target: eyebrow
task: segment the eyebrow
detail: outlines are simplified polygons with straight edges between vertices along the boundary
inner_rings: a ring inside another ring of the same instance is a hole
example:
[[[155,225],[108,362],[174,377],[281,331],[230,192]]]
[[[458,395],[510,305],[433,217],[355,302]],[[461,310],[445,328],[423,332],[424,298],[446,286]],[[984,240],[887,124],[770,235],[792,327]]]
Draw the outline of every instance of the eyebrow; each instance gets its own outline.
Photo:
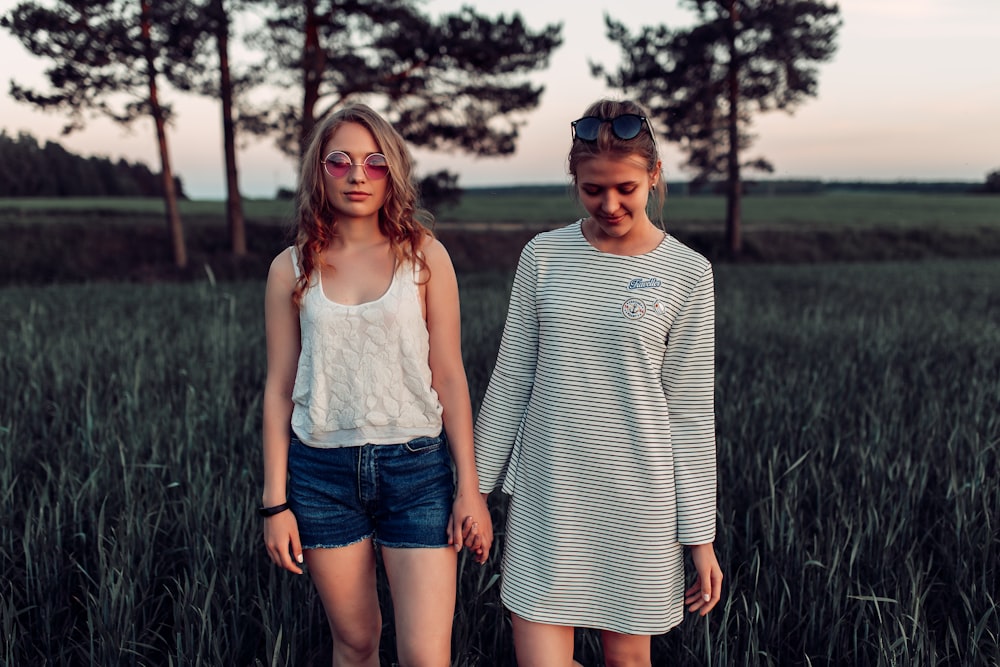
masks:
[[[326,157],[335,152],[340,152],[345,154],[352,158],[352,159],[356,157],[356,155],[350,151],[340,148],[334,148],[329,150],[325,153]],[[385,154],[380,150],[377,150],[363,154],[365,158],[366,157],[376,154]]]
[[[640,183],[637,179],[632,181],[628,181],[616,183],[609,185],[603,183],[589,182],[581,182],[579,187],[617,188],[625,186],[636,186]]]

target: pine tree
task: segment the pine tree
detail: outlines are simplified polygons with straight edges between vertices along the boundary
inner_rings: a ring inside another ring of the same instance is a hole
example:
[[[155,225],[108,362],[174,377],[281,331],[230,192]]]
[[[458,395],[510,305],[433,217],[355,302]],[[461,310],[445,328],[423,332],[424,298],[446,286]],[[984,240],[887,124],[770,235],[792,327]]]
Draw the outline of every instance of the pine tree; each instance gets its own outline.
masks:
[[[364,101],[379,108],[411,144],[436,149],[455,148],[479,155],[500,155],[514,152],[519,123],[516,115],[537,107],[543,89],[528,82],[527,75],[547,65],[551,52],[561,44],[561,25],[551,25],[536,33],[528,29],[519,15],[489,19],[467,6],[457,13],[433,19],[421,13],[413,0],[282,0],[262,5],[274,7],[254,42],[259,50],[269,55],[273,81],[284,90],[299,90],[299,101],[290,101],[288,94],[276,103],[268,130],[276,134],[279,144],[289,155],[298,155],[315,125],[333,111],[352,100]]]
[[[740,161],[754,139],[749,130],[754,113],[777,109],[789,111],[818,91],[816,64],[831,59],[841,21],[838,5],[814,0],[681,0],[698,14],[694,27],[672,30],[665,26],[646,26],[633,35],[623,24],[606,16],[607,36],[621,47],[625,62],[611,74],[600,64],[591,65],[595,75],[605,77],[608,85],[635,96],[651,110],[670,141],[677,142],[688,155],[687,165],[696,172],[695,184],[702,183],[719,174],[725,178],[727,204],[726,225],[727,248],[734,257],[742,252],[741,216],[742,168],[773,171],[772,165],[764,158]]]

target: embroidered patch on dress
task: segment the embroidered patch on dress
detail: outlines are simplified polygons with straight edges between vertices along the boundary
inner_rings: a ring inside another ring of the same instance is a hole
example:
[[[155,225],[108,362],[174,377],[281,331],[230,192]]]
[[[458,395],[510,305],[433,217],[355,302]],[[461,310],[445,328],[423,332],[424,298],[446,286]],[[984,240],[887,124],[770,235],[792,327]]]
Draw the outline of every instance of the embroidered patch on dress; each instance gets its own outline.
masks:
[[[647,278],[634,278],[630,280],[627,289],[631,290],[642,289],[646,289],[659,287],[663,284],[659,279],[652,277]]]
[[[635,320],[642,318],[646,313],[646,306],[644,302],[638,299],[630,298],[623,303],[621,310],[623,315],[628,319]]]
[[[659,315],[664,315],[666,312],[666,305],[662,300],[657,299],[653,304],[653,310]]]

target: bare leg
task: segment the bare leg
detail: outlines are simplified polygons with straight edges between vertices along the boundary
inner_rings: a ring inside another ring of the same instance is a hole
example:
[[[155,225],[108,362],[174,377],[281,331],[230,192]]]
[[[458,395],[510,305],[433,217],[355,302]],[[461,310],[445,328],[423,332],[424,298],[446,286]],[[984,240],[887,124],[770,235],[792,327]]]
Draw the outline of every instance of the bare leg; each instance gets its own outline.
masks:
[[[539,623],[526,620],[512,613],[514,643],[518,667],[568,667],[578,664],[573,660],[574,638],[574,628],[570,626],[563,626]]]
[[[378,653],[382,622],[376,589],[375,558],[371,538],[345,547],[305,550],[304,555],[311,577],[322,601],[333,636],[333,664],[337,667],[379,667]]]
[[[651,639],[649,635],[629,635],[605,630],[601,632],[601,637],[606,667],[651,667]]]
[[[382,553],[393,603],[396,631],[397,651],[401,667],[446,667],[450,664],[451,635],[456,593],[457,555],[452,547],[438,548],[383,548]]]

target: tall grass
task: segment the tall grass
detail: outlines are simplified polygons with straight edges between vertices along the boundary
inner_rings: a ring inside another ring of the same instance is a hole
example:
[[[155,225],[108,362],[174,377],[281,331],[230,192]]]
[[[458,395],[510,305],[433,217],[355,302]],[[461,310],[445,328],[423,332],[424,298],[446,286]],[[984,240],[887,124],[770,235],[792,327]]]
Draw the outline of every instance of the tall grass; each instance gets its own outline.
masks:
[[[1000,661],[1000,530],[1000,456],[1000,268],[995,261],[919,263],[717,267],[718,335],[719,528],[716,546],[727,575],[722,603],[707,619],[689,617],[678,629],[653,641],[655,665],[992,665]],[[284,665],[329,664],[329,639],[320,605],[307,579],[274,569],[264,554],[255,508],[261,488],[259,437],[264,358],[260,282],[190,285],[100,284],[0,289],[0,618],[0,663],[8,665]],[[509,624],[497,598],[504,501],[497,495],[493,504],[499,537],[491,560],[484,568],[462,558],[454,638],[455,665],[509,665],[513,660]],[[475,406],[488,383],[506,308],[508,276],[462,276],[465,356]],[[601,660],[595,636],[580,632],[577,658],[592,666]],[[387,613],[382,657],[393,660],[391,615]]]
[[[731,574],[729,595],[716,632],[732,640],[721,646],[732,664],[986,665],[998,663],[998,608],[1000,480],[996,477],[1000,433],[1000,265],[966,262],[782,268],[729,269],[720,276],[718,399],[722,528],[718,548]]]

